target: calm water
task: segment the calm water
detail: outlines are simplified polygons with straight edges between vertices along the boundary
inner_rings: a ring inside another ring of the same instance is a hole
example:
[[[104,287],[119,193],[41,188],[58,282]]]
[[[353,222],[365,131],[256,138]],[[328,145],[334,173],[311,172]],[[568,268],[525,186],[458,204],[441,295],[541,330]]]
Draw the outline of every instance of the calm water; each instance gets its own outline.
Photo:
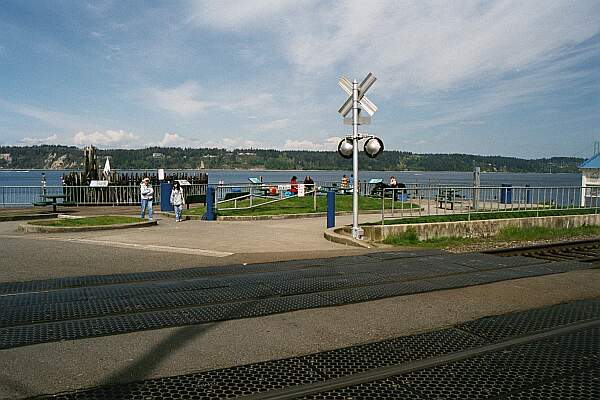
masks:
[[[297,176],[299,181],[303,180],[306,175],[311,175],[316,182],[339,182],[343,174],[350,175],[351,171],[279,171],[237,170],[202,170],[208,174],[210,183],[217,183],[222,180],[225,184],[242,183],[249,183],[248,178],[262,176],[264,182],[288,182],[293,175]],[[578,173],[561,173],[557,174],[539,173],[481,173],[481,184],[488,186],[499,186],[503,184],[511,184],[515,186],[580,186],[582,176]],[[382,178],[386,183],[393,174],[399,182],[406,183],[453,184],[459,186],[471,186],[473,177],[472,172],[451,172],[437,171],[433,172],[417,171],[361,171],[360,176],[361,180],[368,180],[374,178]],[[58,170],[0,170],[0,186],[40,186],[41,174],[45,173],[48,186],[61,185],[61,176],[68,171]],[[198,170],[188,170],[190,174]]]

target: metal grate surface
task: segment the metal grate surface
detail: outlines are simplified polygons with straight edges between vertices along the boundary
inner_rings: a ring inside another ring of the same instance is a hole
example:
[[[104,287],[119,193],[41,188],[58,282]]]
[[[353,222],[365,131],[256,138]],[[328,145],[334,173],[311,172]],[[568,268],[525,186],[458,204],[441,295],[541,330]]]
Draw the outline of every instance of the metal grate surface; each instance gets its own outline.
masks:
[[[189,279],[226,275],[253,274],[271,272],[275,272],[322,267],[342,266],[352,264],[373,262],[371,258],[364,256],[343,257],[287,261],[242,265],[232,265],[208,267],[199,267],[168,271],[159,271],[119,274],[113,275],[93,275],[21,282],[12,282],[0,283],[0,294],[21,293],[62,289],[86,286],[108,285],[154,281]]]
[[[521,329],[514,330],[514,334],[530,333],[588,319],[599,311],[600,298],[569,303],[522,312],[486,318],[453,328],[403,337],[298,357],[217,370],[103,387],[55,396],[54,399],[106,400],[113,399],[230,399],[350,376],[376,368],[398,365],[484,346],[495,338],[481,338],[463,330],[468,326],[477,326],[484,322],[495,321],[497,329],[509,329],[520,324]],[[302,397],[304,399],[475,399],[597,399],[600,388],[600,327],[597,326],[489,353],[485,353],[383,379]],[[251,306],[236,311],[253,313]],[[584,310],[578,314],[573,310]]]
[[[381,342],[335,350],[306,356],[303,360],[327,379],[331,379],[362,372],[375,368],[379,368],[442,355],[486,344],[484,340],[454,329],[445,329],[426,334],[401,337]]]
[[[389,389],[401,395],[428,399],[500,399],[504,398],[529,399],[545,399],[549,397],[536,397],[546,391],[552,391],[552,398],[561,399],[595,399],[600,387],[598,377],[600,340],[599,329],[594,328],[559,337],[559,340],[549,339],[513,347],[506,350],[485,354],[439,366],[423,369],[389,378],[314,395],[301,397],[305,399],[369,399],[378,398]]]
[[[406,260],[386,260],[369,264],[355,264],[347,266],[320,267],[282,271],[198,278],[179,281],[167,281],[71,288],[46,292],[0,296],[0,349],[46,342],[116,334],[128,332],[267,315],[303,309],[332,306],[424,292],[488,283],[508,279],[568,271],[586,264],[574,262],[549,263],[480,271],[467,266],[450,263],[441,256],[430,256]],[[341,261],[332,258],[334,264]]]
[[[600,319],[600,299],[592,299],[567,303],[521,312],[507,314],[479,319],[474,321],[459,325],[458,328],[493,341],[497,341],[511,337],[525,335],[559,326],[581,321],[593,319]]]
[[[383,366],[430,356],[445,354],[479,345],[481,340],[452,329],[415,335],[341,349],[330,352],[316,354],[205,372],[104,387],[52,397],[54,399],[158,399],[223,399],[236,398],[266,391],[285,388],[328,380],[332,375],[328,369],[337,359],[337,363],[354,362],[356,367],[337,371],[335,376],[354,373],[363,370],[354,360],[355,354],[367,355],[371,354],[372,365]]]
[[[508,395],[504,398],[515,400],[537,400],[541,399],[546,400],[595,400],[600,399],[600,367],[592,370],[587,370],[579,372],[562,379],[546,383],[514,393]]]

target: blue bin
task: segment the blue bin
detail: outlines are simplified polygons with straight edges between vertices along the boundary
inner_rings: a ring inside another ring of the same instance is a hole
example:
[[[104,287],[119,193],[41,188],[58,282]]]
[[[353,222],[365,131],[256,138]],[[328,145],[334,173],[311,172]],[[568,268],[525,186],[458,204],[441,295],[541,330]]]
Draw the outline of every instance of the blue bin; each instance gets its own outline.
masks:
[[[501,187],[502,185],[500,196],[500,203],[503,204],[512,204],[512,184],[502,184]]]
[[[528,188],[531,186],[529,185],[525,185],[526,189],[526,204],[532,204],[532,189]]]
[[[162,181],[160,184],[160,211],[174,211],[174,207],[170,203],[170,197],[172,188],[172,184],[170,182],[166,182]]]

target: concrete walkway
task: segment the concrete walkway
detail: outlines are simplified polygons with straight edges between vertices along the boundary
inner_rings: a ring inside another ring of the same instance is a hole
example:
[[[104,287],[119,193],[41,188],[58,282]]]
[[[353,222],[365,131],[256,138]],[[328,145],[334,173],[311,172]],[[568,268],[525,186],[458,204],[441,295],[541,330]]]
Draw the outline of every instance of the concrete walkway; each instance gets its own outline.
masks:
[[[261,262],[358,254],[363,254],[374,249],[364,249],[333,243],[324,239],[323,233],[326,228],[326,218],[250,221],[207,221],[193,220],[176,223],[172,217],[155,214],[158,225],[153,227],[118,230],[65,233],[19,233],[16,228],[25,221],[10,221],[0,223],[0,240],[4,241],[0,249],[0,257],[7,262],[0,271],[0,281],[8,281],[53,278],[63,276],[133,272],[135,271],[166,270],[194,266]],[[72,209],[72,215],[89,215],[110,214],[134,216],[138,214],[138,207],[87,207]],[[338,225],[351,223],[351,216],[337,217]],[[364,215],[363,220],[376,218],[376,215]]]

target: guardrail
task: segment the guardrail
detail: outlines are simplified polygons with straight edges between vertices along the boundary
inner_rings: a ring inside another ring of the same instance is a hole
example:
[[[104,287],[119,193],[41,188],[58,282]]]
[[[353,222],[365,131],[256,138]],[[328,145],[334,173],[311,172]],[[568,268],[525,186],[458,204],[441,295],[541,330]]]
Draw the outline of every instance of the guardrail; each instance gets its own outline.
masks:
[[[100,187],[78,186],[48,186],[44,187],[36,186],[0,186],[0,207],[23,207],[30,206],[35,202],[41,199],[40,195],[48,194],[66,195],[65,202],[73,203],[78,206],[103,205],[140,205],[140,185],[135,186],[114,186]],[[202,194],[206,193],[206,184],[185,185],[183,188],[186,195]],[[154,190],[154,203],[160,203],[160,186],[153,186]]]
[[[315,189],[316,184],[296,184],[297,193],[291,192],[292,186],[290,183],[262,183],[264,184],[222,185],[216,186],[216,195],[215,210],[226,211],[255,209],[259,207],[300,197],[306,197],[311,196],[313,199],[313,207],[315,211],[317,207],[316,199],[317,193]],[[226,204],[231,206],[221,206]]]
[[[549,210],[571,208],[598,208],[600,204],[600,187],[563,186],[551,187],[507,186],[483,186],[479,187],[446,185],[440,186],[425,186],[421,185],[402,188],[383,188],[381,194],[382,200],[381,215],[383,224],[386,218],[400,218],[426,215],[465,214],[469,216],[473,213],[496,212],[514,212],[528,210]],[[397,200],[386,209],[384,198],[393,198]],[[407,202],[415,204],[420,207],[403,207]]]

